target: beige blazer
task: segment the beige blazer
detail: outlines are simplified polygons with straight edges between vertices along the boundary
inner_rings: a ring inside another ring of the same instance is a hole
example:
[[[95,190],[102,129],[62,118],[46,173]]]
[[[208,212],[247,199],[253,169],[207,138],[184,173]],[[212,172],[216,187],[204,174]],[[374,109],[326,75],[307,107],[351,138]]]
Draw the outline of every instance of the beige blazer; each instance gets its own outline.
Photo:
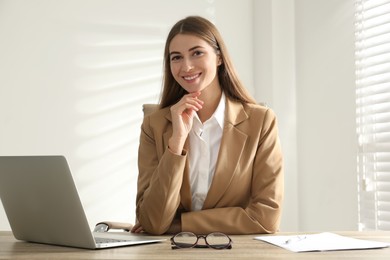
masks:
[[[138,163],[139,171],[136,204],[137,219],[146,232],[153,234],[163,234],[168,230],[174,218],[181,218],[182,231],[191,231],[197,234],[205,234],[216,231],[232,234],[273,233],[279,229],[284,186],[283,179],[283,162],[275,115],[271,109],[259,105],[238,103],[227,98],[226,103],[224,128],[214,177],[201,211],[191,212],[191,194],[187,161],[188,143],[182,155],[175,155],[167,148],[169,139],[172,134],[172,128],[171,117],[169,107],[159,110],[144,118],[141,128]]]

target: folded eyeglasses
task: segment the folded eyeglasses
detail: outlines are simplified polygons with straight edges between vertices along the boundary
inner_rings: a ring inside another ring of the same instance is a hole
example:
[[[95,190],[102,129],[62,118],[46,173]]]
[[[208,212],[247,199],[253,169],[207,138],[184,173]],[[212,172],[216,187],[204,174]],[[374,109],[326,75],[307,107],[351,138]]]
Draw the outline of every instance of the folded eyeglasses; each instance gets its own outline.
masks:
[[[171,241],[172,249],[195,248],[202,248],[225,249],[232,249],[232,241],[230,237],[223,233],[219,232],[214,232],[207,235],[197,235],[191,232],[181,232],[171,237]],[[199,244],[199,239],[201,238],[205,240],[205,244]]]

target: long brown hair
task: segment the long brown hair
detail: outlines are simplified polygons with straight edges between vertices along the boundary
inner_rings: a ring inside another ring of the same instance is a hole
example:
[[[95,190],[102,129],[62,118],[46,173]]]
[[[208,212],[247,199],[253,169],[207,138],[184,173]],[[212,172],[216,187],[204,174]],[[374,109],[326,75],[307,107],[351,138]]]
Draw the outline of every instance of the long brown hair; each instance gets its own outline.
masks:
[[[239,79],[236,72],[229,55],[225,44],[216,26],[206,19],[198,16],[190,16],[177,22],[172,28],[168,35],[165,45],[163,67],[164,65],[163,82],[163,89],[160,102],[160,107],[163,108],[175,104],[187,93],[175,80],[170,70],[169,47],[172,39],[178,34],[190,34],[198,37],[210,44],[221,57],[222,63],[218,68],[218,77],[222,90],[228,98],[245,103],[256,103],[255,99],[250,95]]]

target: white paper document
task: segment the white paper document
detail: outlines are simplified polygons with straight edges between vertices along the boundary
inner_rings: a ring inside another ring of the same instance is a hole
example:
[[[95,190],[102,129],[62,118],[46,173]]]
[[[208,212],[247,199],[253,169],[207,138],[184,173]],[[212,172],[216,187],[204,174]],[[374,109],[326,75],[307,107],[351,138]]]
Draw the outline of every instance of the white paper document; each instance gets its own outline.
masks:
[[[369,249],[389,247],[390,245],[389,243],[358,239],[348,237],[335,234],[334,233],[324,232],[325,233],[313,234],[308,234],[281,236],[276,235],[260,236],[255,237],[254,239],[264,241],[291,251],[296,252],[323,251],[340,250],[365,249]]]

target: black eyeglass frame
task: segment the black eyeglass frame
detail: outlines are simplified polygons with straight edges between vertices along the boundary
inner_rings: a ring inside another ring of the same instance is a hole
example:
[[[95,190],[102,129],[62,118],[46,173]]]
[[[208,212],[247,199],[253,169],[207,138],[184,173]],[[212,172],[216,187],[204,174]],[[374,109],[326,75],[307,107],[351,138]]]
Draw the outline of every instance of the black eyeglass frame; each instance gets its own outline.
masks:
[[[232,249],[232,242],[231,238],[227,235],[221,232],[213,232],[206,235],[196,235],[195,233],[191,232],[180,232],[170,237],[171,245],[172,249],[176,249],[195,248],[210,248],[219,250],[226,249]],[[225,236],[229,241],[225,246],[225,244],[221,246],[215,245],[210,245],[207,240],[207,236],[214,235],[217,234]],[[197,238],[196,239],[195,243],[191,244],[183,243],[179,243],[175,241],[175,237],[182,234],[187,234],[192,235]],[[198,243],[200,238],[203,238],[205,242],[205,245],[199,245]],[[185,244],[185,246],[182,245]]]

